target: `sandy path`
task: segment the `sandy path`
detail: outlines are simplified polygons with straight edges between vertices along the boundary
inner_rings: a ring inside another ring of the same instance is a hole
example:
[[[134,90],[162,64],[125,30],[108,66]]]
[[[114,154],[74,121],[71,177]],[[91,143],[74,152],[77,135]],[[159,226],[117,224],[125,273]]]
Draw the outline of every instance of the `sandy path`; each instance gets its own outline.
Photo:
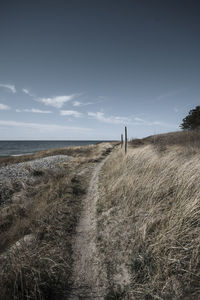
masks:
[[[66,298],[72,300],[79,299],[104,299],[106,292],[106,283],[105,272],[102,272],[102,265],[100,274],[100,263],[95,241],[96,235],[96,203],[98,199],[98,175],[100,170],[105,162],[108,158],[108,156],[96,166],[93,172],[88,191],[86,195],[83,200],[83,209],[81,215],[80,220],[77,227],[76,234],[73,244],[73,258],[74,264],[72,278],[73,284],[71,294]]]

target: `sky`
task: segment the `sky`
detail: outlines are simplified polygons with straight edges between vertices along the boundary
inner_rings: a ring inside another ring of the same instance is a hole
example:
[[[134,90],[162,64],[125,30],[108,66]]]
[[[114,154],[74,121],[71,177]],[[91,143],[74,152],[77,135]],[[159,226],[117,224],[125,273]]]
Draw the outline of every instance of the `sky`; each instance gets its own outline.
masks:
[[[128,129],[128,138],[139,138],[155,134],[178,130],[183,118],[188,114],[189,110],[200,104],[200,2],[192,0],[97,0],[2,0],[0,8],[0,140],[118,140],[126,125]]]

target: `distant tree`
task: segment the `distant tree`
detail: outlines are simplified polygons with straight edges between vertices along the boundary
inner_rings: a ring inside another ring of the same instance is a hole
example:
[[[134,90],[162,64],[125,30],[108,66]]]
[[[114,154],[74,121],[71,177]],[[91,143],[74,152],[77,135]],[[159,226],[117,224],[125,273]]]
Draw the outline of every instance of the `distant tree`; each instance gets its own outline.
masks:
[[[186,130],[200,129],[200,106],[196,106],[196,108],[189,111],[189,113],[183,120],[182,124],[180,125],[181,129]]]

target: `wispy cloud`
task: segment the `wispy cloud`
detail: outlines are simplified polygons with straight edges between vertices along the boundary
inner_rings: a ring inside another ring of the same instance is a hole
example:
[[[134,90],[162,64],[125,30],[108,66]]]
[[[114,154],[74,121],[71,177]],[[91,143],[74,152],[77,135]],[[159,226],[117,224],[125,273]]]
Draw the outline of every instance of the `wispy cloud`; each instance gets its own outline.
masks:
[[[78,112],[79,111],[69,110],[61,110],[60,113],[61,116],[72,116],[78,118],[82,116],[82,113]]]
[[[102,100],[100,101],[103,102],[108,100],[110,99],[106,96],[101,96],[101,95],[97,97]]]
[[[134,120],[137,121],[142,122],[146,122],[144,120],[138,117],[135,117]]]
[[[86,103],[78,101],[74,101],[73,104],[74,107],[88,106],[89,105],[96,104],[92,102],[84,102]]]
[[[175,107],[173,109],[175,113],[178,113],[179,111],[179,109]]]
[[[151,121],[145,120],[141,118],[137,117],[135,117],[134,120],[135,121],[138,123],[134,125],[138,125],[151,126],[153,126],[167,127],[177,129],[178,127],[178,125],[173,124],[164,122],[162,121]]]
[[[11,91],[13,94],[17,92],[15,86],[16,85],[6,84],[0,84],[0,87],[5,88]]]
[[[78,107],[82,106],[84,104],[79,101],[74,101],[73,104],[73,106]]]
[[[24,88],[22,90],[23,94],[24,93],[30,96],[30,97],[34,97],[34,96],[28,89]]]
[[[88,112],[88,116],[96,119],[100,121],[105,123],[116,124],[126,124],[131,121],[130,118],[126,117],[114,116],[104,116],[106,115],[102,112]]]
[[[52,113],[52,111],[47,110],[43,110],[37,109],[31,108],[33,109],[16,109],[16,112],[24,112],[33,113],[48,114]]]
[[[70,101],[74,99],[77,95],[78,94],[74,94],[70,95],[66,95],[53,97],[45,98],[39,98],[39,101],[43,103],[48,106],[52,106],[57,108],[61,108],[65,103]]]
[[[4,104],[0,103],[0,110],[9,110],[10,108],[10,107]]]
[[[169,98],[182,93],[183,92],[187,90],[187,88],[181,88],[183,89],[173,90],[175,91],[170,91],[160,95],[157,97],[156,98],[157,101],[167,98]]]
[[[156,126],[168,128],[172,128],[177,129],[178,127],[178,125],[173,124],[160,121],[151,121],[145,120],[139,117],[133,117],[135,118],[130,117],[112,116],[104,116],[106,115],[102,112],[88,112],[88,116],[93,118],[97,120],[105,123],[114,124],[134,125],[141,126],[139,125],[146,126]]]
[[[78,101],[74,101],[73,104],[73,106],[78,107],[82,105],[82,103]]]
[[[29,128],[37,129],[42,130],[51,131],[66,130],[73,131],[78,133],[90,132],[94,130],[90,128],[66,126],[54,124],[45,124],[37,123],[21,122],[10,120],[6,121],[0,120],[0,126],[18,127]]]

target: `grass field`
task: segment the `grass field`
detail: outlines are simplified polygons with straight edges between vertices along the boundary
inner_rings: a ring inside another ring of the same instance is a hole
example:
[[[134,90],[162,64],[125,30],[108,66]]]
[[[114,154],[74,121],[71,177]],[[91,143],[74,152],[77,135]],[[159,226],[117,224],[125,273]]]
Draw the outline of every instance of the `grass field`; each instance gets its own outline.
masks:
[[[107,299],[200,299],[200,197],[200,137],[199,132],[182,132],[150,137],[142,140],[134,140],[129,143],[128,153],[125,157],[123,150],[119,149],[112,153],[105,165],[100,177],[100,186],[101,196],[97,205],[98,227],[97,241],[103,261],[106,266],[110,289]]]
[[[200,166],[200,136],[199,131],[170,133],[129,141],[127,156],[119,145],[110,154],[99,174],[99,196],[96,209],[96,241],[102,270],[106,270],[106,279],[109,287],[106,299],[131,299],[135,300],[170,299],[200,299]],[[73,262],[71,242],[74,238],[75,230],[82,208],[82,199],[87,190],[89,181],[94,165],[105,157],[112,148],[109,143],[67,149],[49,151],[35,154],[34,158],[40,158],[46,155],[61,154],[73,155],[74,159],[67,163],[62,164],[59,173],[44,171],[35,175],[35,182],[34,186],[22,183],[17,187],[13,186],[6,196],[12,201],[0,209],[0,287],[2,299],[60,299],[64,291],[70,288]],[[12,164],[14,160],[2,161],[2,165],[7,163]]]
[[[98,162],[109,152],[112,147],[108,142],[96,145],[70,148],[71,149],[56,150],[35,154],[33,158],[61,153],[70,154],[74,156],[74,160],[62,164],[59,172],[49,171],[42,171],[35,174],[35,180],[34,185],[22,182],[17,186],[9,186],[9,190],[7,196],[9,203],[0,208],[0,289],[1,293],[0,298],[5,300],[9,299],[60,299],[61,295],[69,289],[72,264],[71,242],[75,233],[75,229],[81,210],[82,198],[86,191],[94,163]],[[19,159],[23,162],[23,156]]]

